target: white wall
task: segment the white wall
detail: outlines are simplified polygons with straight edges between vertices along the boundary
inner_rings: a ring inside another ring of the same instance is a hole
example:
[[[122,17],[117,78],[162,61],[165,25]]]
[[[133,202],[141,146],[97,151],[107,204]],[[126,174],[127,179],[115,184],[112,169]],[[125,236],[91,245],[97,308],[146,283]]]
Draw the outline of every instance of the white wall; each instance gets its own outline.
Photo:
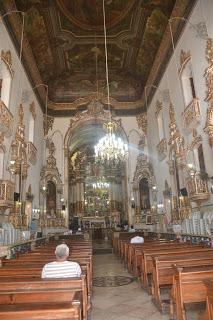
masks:
[[[23,102],[24,114],[25,136],[25,140],[28,141],[29,135],[30,104],[34,101],[36,110],[35,131],[34,144],[37,149],[37,162],[34,166],[30,164],[28,171],[28,176],[26,182],[26,192],[31,183],[32,191],[33,196],[34,194],[33,206],[39,208],[39,189],[40,171],[42,167],[43,163],[43,143],[44,139],[43,130],[43,114],[41,109],[35,96],[30,83],[25,72],[23,67],[20,63],[19,58],[5,27],[1,21],[0,23],[0,52],[2,50],[6,51],[10,50],[12,57],[12,68],[14,71],[14,75],[12,79],[11,93],[10,96],[9,109],[12,114],[14,118],[13,131],[11,138],[5,138],[4,143],[6,147],[6,152],[4,158],[4,179],[10,179],[10,173],[6,169],[9,164],[9,159],[10,147],[11,143],[15,136],[17,126],[19,105],[22,99],[22,93],[27,90],[28,94],[28,98]],[[1,69],[1,63],[0,66]]]
[[[212,164],[213,158],[213,152],[208,143],[208,136],[204,133],[203,128],[205,128],[207,104],[204,100],[206,96],[206,85],[204,73],[208,65],[206,58],[206,43],[207,39],[202,39],[196,31],[197,26],[200,22],[206,20],[208,34],[211,38],[213,35],[213,21],[212,17],[213,9],[213,0],[200,0],[195,7],[189,20],[175,49],[175,51],[170,60],[157,90],[148,109],[148,136],[149,152],[152,157],[154,171],[156,176],[158,191],[158,201],[162,200],[163,196],[162,192],[165,188],[164,184],[166,179],[171,186],[171,179],[167,162],[168,161],[168,157],[161,162],[158,161],[156,146],[159,143],[157,125],[157,120],[155,116],[156,104],[157,99],[162,100],[162,91],[165,89],[169,89],[171,100],[175,108],[176,123],[180,132],[185,140],[185,145],[190,145],[193,138],[192,134],[188,134],[184,128],[181,116],[185,106],[184,99],[179,76],[178,71],[180,67],[180,54],[182,49],[186,52],[190,51],[196,93],[200,103],[201,119],[200,124],[196,127],[198,134],[202,136],[203,142],[202,141],[205,161],[206,171],[210,177],[213,175],[213,168]],[[169,103],[163,100],[163,118],[165,126],[165,131],[167,143],[169,139]],[[212,194],[210,200],[205,202],[205,204],[213,204],[213,198]]]

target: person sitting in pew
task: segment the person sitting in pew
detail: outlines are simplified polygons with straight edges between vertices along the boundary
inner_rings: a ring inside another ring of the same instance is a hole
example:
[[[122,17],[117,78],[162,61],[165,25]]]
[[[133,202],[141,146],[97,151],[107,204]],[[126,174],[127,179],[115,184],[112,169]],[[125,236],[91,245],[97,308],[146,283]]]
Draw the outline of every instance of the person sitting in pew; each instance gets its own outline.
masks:
[[[67,259],[69,256],[69,249],[67,245],[65,244],[61,244],[56,247],[55,253],[56,257],[56,261],[45,264],[42,270],[42,278],[59,278],[76,277],[80,277],[82,272],[80,266],[77,262],[67,261]]]
[[[143,243],[144,243],[144,238],[140,236],[136,236],[132,238],[131,237],[130,243],[137,244],[135,243],[140,243],[138,244]]]

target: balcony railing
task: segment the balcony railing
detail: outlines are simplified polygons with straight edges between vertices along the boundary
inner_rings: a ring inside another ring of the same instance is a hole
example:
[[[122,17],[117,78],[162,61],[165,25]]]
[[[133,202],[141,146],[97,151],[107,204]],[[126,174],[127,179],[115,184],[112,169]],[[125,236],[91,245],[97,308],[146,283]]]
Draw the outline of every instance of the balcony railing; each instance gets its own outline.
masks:
[[[202,202],[208,199],[209,197],[208,186],[207,181],[202,179],[200,173],[201,172],[193,172],[191,176],[187,181],[187,188],[189,195],[190,200],[196,202],[200,204]]]
[[[13,206],[14,204],[14,183],[8,180],[0,180],[0,209],[5,210],[8,208]]]
[[[37,161],[37,149],[33,143],[29,141],[27,145],[28,153],[28,158],[30,163],[34,165]]]
[[[165,159],[167,151],[167,142],[165,138],[161,140],[156,147],[157,148],[159,160],[162,161],[164,159]]]
[[[2,100],[0,100],[0,133],[2,133],[7,137],[8,137],[12,134],[13,124],[13,116]]]
[[[189,132],[193,130],[199,122],[200,120],[201,115],[200,113],[199,100],[196,98],[194,98],[186,108],[182,114],[183,122],[184,122],[184,126]]]

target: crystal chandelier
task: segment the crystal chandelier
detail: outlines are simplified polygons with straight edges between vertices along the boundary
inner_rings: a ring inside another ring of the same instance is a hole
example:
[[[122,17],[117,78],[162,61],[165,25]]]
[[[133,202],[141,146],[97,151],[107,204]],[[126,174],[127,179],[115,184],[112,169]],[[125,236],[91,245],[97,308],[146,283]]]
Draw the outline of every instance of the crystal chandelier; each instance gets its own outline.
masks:
[[[104,123],[104,128],[107,132],[105,136],[101,138],[98,142],[94,147],[95,151],[95,155],[96,161],[100,162],[104,164],[116,164],[120,162],[124,162],[127,158],[128,154],[128,145],[122,141],[121,137],[116,137],[115,132],[118,126],[112,119],[110,107],[109,92],[109,87],[108,64],[108,57],[106,37],[106,30],[105,9],[104,0],[103,1],[103,10],[104,28],[104,32],[105,54],[106,77],[107,96],[108,110],[109,111],[110,119],[107,123]]]
[[[123,142],[121,138],[117,138],[114,133],[114,130],[117,126],[115,122],[109,121],[110,122],[104,124],[105,129],[106,127],[107,133],[105,136],[101,138],[95,146],[95,157],[102,163],[115,163],[115,164],[123,161],[127,158],[128,154],[128,146],[127,144]]]

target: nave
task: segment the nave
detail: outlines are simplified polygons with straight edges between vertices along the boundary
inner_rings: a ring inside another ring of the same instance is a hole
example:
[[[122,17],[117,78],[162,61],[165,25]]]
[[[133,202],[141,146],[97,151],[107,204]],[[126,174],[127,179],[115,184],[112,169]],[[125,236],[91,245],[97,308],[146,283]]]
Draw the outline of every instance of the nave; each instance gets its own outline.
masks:
[[[153,303],[150,295],[148,295],[146,291],[142,289],[136,278],[132,277],[125,269],[123,265],[115,254],[106,254],[93,255],[93,279],[99,277],[121,276],[126,278],[126,283],[131,277],[132,281],[127,285],[112,283],[107,286],[97,286],[93,284],[93,289],[92,310],[90,320],[102,320],[100,319],[109,320],[169,320],[169,314],[165,312],[164,316],[161,312],[160,313]],[[204,309],[204,305],[194,305],[192,306],[187,306],[186,312],[187,320],[197,320],[199,316],[203,314]]]

